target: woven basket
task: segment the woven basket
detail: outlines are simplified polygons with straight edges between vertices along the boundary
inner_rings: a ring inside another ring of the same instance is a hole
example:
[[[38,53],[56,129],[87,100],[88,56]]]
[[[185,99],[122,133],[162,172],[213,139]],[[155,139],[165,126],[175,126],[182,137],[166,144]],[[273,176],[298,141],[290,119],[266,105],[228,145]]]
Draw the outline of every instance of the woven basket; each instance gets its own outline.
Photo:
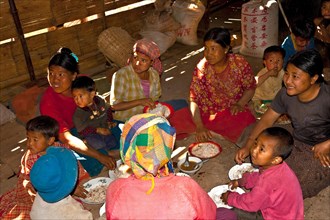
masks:
[[[99,35],[97,44],[99,49],[104,55],[106,57],[107,61],[118,66],[120,68],[126,65],[127,61],[130,57],[132,53],[133,47],[135,41],[128,33],[128,32],[123,29],[119,27],[111,27],[105,30]]]

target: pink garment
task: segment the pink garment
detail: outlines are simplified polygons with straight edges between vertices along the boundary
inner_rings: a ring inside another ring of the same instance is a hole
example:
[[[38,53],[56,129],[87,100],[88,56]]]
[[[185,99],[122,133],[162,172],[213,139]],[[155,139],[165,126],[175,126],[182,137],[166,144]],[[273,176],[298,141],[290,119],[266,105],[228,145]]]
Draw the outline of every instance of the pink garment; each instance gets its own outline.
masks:
[[[62,94],[55,93],[52,87],[48,87],[44,93],[41,99],[40,104],[40,109],[41,115],[47,115],[53,118],[58,122],[60,127],[60,131],[58,132],[62,133],[68,131],[72,128],[74,127],[73,120],[73,116],[75,111],[77,107],[72,97],[63,96]]]
[[[216,207],[213,201],[208,195],[193,179],[186,177],[175,176],[171,173],[169,176],[161,178],[155,178],[155,186],[151,194],[145,194],[151,186],[152,182],[138,179],[132,176],[126,179],[121,177],[110,184],[107,191],[106,204],[106,215],[108,220],[111,219],[216,219]]]
[[[141,80],[141,84],[143,89],[143,92],[146,98],[149,98],[150,84],[149,80]]]
[[[245,173],[240,181],[240,185],[252,191],[244,194],[230,193],[228,197],[228,205],[250,212],[254,212],[261,211],[264,219],[288,220],[289,219],[304,219],[304,207],[302,193],[300,185],[296,176],[289,166],[284,161],[283,163],[270,168],[261,173],[253,172],[255,173]]]

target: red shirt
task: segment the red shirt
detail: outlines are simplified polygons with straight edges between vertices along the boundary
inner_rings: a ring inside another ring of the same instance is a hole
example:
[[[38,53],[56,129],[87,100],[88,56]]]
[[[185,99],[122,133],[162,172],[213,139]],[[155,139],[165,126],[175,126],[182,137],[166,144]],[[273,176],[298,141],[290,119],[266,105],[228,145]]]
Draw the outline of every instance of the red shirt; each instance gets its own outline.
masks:
[[[70,130],[70,129],[74,127],[73,120],[73,115],[77,107],[72,97],[68,97],[58,93],[54,92],[53,88],[52,87],[48,87],[44,93],[41,99],[40,104],[40,109],[41,115],[47,115],[53,118],[58,121],[60,128],[58,132],[63,133]]]

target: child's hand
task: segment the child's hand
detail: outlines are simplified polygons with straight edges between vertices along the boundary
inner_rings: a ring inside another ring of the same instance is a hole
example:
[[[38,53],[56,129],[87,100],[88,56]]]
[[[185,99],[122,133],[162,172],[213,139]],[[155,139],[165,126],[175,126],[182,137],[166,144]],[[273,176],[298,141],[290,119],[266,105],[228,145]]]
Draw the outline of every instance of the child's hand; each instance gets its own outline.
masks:
[[[97,128],[96,131],[96,133],[103,135],[110,135],[111,133],[109,129],[107,128]]]
[[[277,77],[279,73],[278,69],[279,68],[275,67],[271,70],[269,70],[269,76],[273,77]]]
[[[228,204],[227,200],[228,202],[228,197],[230,193],[230,191],[228,191],[224,193],[220,196],[220,198],[223,202],[223,203],[227,205]]]
[[[232,189],[232,190],[237,188],[239,185],[238,180],[231,180],[228,185],[228,188]]]
[[[74,195],[78,197],[85,198],[86,198],[86,196],[88,192],[82,185],[78,185],[75,190],[73,194]]]

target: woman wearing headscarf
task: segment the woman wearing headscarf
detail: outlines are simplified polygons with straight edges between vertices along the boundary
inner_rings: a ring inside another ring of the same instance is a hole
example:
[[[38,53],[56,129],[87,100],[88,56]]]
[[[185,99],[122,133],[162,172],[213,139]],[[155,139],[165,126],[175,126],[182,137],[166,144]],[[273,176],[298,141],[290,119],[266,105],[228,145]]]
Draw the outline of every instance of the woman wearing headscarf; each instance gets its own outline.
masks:
[[[107,219],[215,219],[216,215],[216,207],[213,201],[208,195],[193,179],[188,177],[176,176],[170,172],[170,160],[176,136],[175,129],[169,125],[168,121],[163,117],[147,113],[133,116],[128,120],[124,126],[120,144],[120,152],[123,162],[131,168],[133,175],[127,178],[119,178],[110,184],[107,191],[106,204],[106,213]]]
[[[113,75],[112,80],[110,94],[110,105],[115,112],[113,113],[114,119],[120,122],[124,122],[134,115],[142,113],[145,106],[151,109],[156,108],[156,103],[161,95],[161,91],[160,76],[162,72],[162,65],[160,59],[160,50],[156,43],[147,39],[142,39],[137,41],[133,47],[133,53],[127,65],[119,70]],[[172,107],[174,111],[173,114],[169,120],[171,125],[175,127],[178,139],[182,139],[195,131],[195,125],[192,119],[188,104],[186,100],[180,99],[178,100],[174,100],[166,101],[166,103]]]
[[[160,55],[160,50],[156,43],[147,39],[141,39],[136,42],[133,48],[133,53],[128,65],[120,69],[113,75],[112,80],[110,94],[110,104],[115,112],[114,115],[114,119],[121,121],[125,121],[131,116],[142,113],[145,106],[151,107],[151,109],[155,107],[155,101],[157,101],[161,95],[160,75],[162,71],[162,66],[159,59]]]

